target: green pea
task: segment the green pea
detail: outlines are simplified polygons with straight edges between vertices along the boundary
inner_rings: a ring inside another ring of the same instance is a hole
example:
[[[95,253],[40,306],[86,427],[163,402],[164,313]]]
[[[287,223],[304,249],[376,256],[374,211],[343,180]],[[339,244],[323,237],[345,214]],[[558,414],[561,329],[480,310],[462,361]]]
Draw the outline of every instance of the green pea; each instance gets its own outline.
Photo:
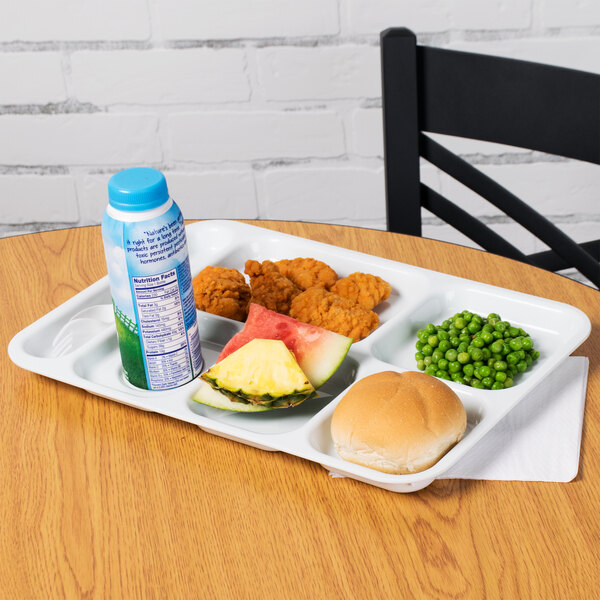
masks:
[[[482,326],[481,331],[483,331],[491,333],[494,331],[494,326],[489,323],[487,323]]]
[[[437,335],[439,340],[446,340],[450,337],[447,331],[446,331],[442,329],[440,330],[438,330],[436,334]]]
[[[509,388],[513,386],[513,379],[507,377],[505,381],[504,382],[504,386],[505,388]]]
[[[469,333],[474,334],[478,332],[481,328],[480,324],[474,321],[472,321],[467,325],[467,329]]]
[[[432,359],[434,363],[438,363],[438,362],[444,355],[439,349],[435,349],[432,354]]]
[[[430,323],[426,325],[425,329],[426,331],[429,335],[434,334],[436,333],[437,329],[432,323]]]
[[[433,348],[428,344],[424,344],[426,345],[423,345],[420,351],[425,355],[423,356],[431,356],[433,352]]]
[[[475,378],[471,380],[470,385],[475,388],[480,389],[484,389],[484,387],[485,387],[481,381]]]
[[[424,356],[422,352],[418,352],[416,353],[415,354],[415,360],[419,361],[424,359]]]
[[[484,365],[483,361],[479,360],[481,361],[475,361],[472,363],[475,369],[479,367],[484,366]]]
[[[510,336],[514,338],[519,336],[520,335],[520,331],[518,328],[511,326],[509,326],[509,332]]]
[[[482,378],[490,376],[491,372],[491,371],[490,367],[486,366],[481,366],[479,369],[479,371],[481,375]]]
[[[457,355],[457,361],[462,364],[464,364],[468,363],[471,359],[470,355],[466,352],[459,352]]]
[[[482,379],[481,382],[484,386],[485,388],[490,389],[494,383],[494,380],[490,377],[489,376]]]
[[[423,371],[427,368],[426,367],[424,360],[420,359],[422,360],[418,360],[416,364],[417,368],[421,371]]]
[[[503,383],[499,381],[496,381],[492,384],[491,389],[493,390],[497,390],[504,389],[504,385]]]
[[[438,370],[435,375],[436,377],[444,379],[450,380],[450,376],[449,375],[446,371],[442,370]]]
[[[506,361],[498,360],[494,362],[493,367],[496,371],[506,372],[508,366]]]
[[[483,357],[483,352],[478,348],[473,348],[470,353],[469,353],[473,361],[481,361]]]
[[[498,354],[502,353],[502,348],[503,346],[501,341],[497,340],[491,344],[490,349],[493,353]]]
[[[456,373],[451,376],[453,381],[464,385],[468,382],[458,373]]]
[[[468,347],[468,343],[466,342],[460,342],[456,349],[458,353],[468,352],[467,351]]]
[[[527,351],[531,351],[533,348],[533,342],[530,337],[523,337],[521,341],[522,346],[523,350]]]
[[[501,333],[504,333],[506,329],[506,325],[504,322],[500,321],[496,323],[495,322],[494,329],[497,331]]]
[[[517,354],[513,352],[507,354],[506,359],[507,363],[512,365],[516,364],[519,360],[519,358]]]
[[[474,367],[472,363],[468,363],[463,365],[463,371],[464,375],[469,377],[473,377],[474,373]]]
[[[427,366],[425,370],[425,373],[432,376],[435,376],[437,370],[435,366],[433,365],[429,365],[431,366]]]
[[[466,323],[465,319],[461,316],[459,316],[459,317],[455,319],[453,324],[456,328],[460,330],[466,327]]]
[[[460,346],[460,341],[458,337],[456,336],[454,336],[450,338],[450,340],[451,346],[454,348],[458,348],[459,344]]]
[[[457,359],[458,353],[455,349],[451,348],[446,351],[444,358],[448,360],[450,362],[456,361]]]
[[[502,371],[496,371],[495,378],[496,381],[502,383],[505,381],[506,381],[507,377],[506,373]]]
[[[451,348],[451,344],[450,344],[449,340],[441,340],[438,346],[439,350],[445,353],[447,351]]]
[[[436,336],[438,335],[430,335],[427,340],[427,343],[433,348],[437,347],[439,343],[439,338]]]
[[[518,351],[522,349],[522,344],[521,339],[517,337],[517,338],[510,339],[508,343],[512,351]]]
[[[491,333],[487,332],[482,332],[481,334],[481,338],[486,345],[487,345],[491,344],[494,340],[493,336]]]
[[[486,344],[485,343],[481,336],[475,336],[471,342],[472,345],[477,348],[482,348]]]
[[[517,370],[521,373],[525,372],[527,369],[527,362],[524,360],[522,360],[517,363]]]
[[[449,372],[453,374],[458,373],[462,370],[462,366],[460,362],[456,361],[451,361],[453,362],[449,362],[448,369]]]
[[[423,360],[424,360],[425,365],[428,366],[432,364],[433,362],[432,357],[430,356],[425,356]]]
[[[494,340],[502,340],[504,339],[504,335],[500,332],[496,331],[493,331],[491,334]]]

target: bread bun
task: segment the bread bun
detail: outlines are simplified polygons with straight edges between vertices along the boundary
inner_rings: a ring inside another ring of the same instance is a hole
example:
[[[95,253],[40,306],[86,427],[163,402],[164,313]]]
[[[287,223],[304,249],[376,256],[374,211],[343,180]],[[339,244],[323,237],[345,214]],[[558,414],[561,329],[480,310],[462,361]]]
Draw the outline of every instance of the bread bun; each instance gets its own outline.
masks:
[[[464,434],[466,427],[466,411],[459,398],[453,390],[439,379],[420,372],[406,372],[400,373],[388,371],[368,376],[358,381],[339,402],[334,412],[331,425],[331,433],[336,450],[340,457],[350,462],[391,474],[406,474],[425,470],[438,461]]]

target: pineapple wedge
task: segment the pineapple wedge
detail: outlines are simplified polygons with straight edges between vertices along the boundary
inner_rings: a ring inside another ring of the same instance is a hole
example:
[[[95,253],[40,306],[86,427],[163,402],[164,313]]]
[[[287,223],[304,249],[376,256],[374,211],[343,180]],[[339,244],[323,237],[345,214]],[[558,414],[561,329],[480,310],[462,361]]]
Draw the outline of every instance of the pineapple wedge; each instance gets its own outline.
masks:
[[[272,408],[285,408],[294,406],[315,395],[314,387],[299,366],[294,355],[281,340],[254,339],[243,346],[216,364],[201,376],[214,389],[224,394],[234,401]]]

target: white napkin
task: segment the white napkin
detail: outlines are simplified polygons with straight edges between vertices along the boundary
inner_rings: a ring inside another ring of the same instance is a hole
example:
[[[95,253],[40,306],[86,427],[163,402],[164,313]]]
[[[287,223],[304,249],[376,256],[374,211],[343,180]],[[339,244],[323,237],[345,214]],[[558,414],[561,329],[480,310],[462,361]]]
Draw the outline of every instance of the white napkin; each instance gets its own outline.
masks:
[[[589,362],[587,357],[572,356],[565,359],[559,368],[525,398],[499,423],[489,432],[455,465],[440,478],[493,480],[567,482],[577,477]]]
[[[495,427],[482,438],[460,461],[444,474],[442,478],[527,481],[568,482],[576,477],[579,466],[580,447],[589,362],[587,357],[572,356],[565,359],[559,368],[525,398]]]

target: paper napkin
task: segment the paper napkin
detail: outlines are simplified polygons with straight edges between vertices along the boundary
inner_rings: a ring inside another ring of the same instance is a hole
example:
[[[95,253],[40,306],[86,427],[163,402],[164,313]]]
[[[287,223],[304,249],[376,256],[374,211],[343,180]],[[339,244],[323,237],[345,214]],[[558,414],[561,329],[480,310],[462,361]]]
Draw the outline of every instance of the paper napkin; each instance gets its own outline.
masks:
[[[460,461],[441,477],[466,479],[567,482],[577,477],[589,362],[587,357],[572,356],[566,359],[553,373],[506,415],[504,419],[481,439]]]

